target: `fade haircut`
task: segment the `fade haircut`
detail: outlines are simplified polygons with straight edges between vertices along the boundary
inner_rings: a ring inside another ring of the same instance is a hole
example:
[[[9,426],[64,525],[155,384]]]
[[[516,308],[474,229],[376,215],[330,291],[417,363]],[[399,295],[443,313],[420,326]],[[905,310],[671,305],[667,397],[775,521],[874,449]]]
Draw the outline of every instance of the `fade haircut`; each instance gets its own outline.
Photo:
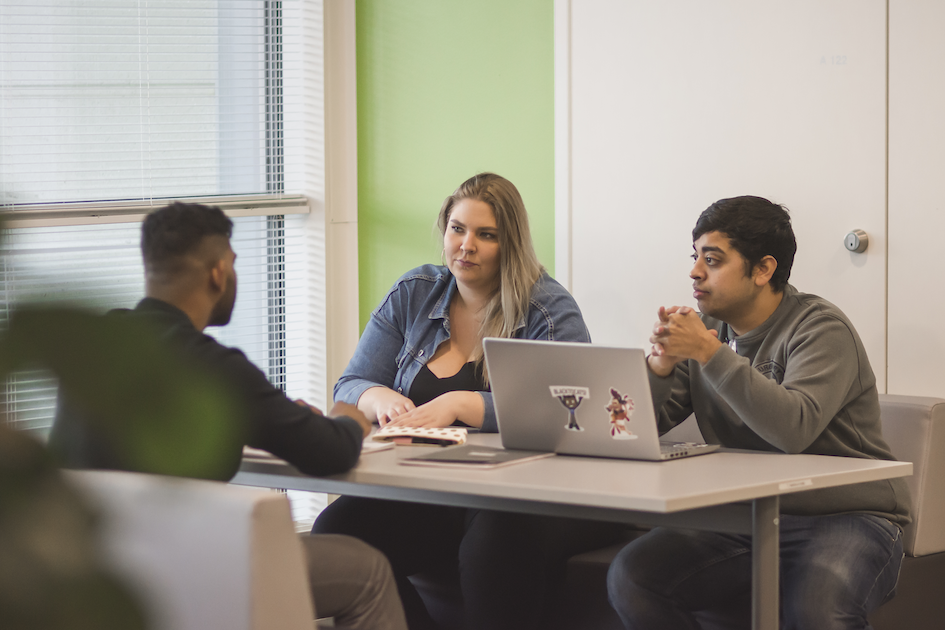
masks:
[[[219,208],[197,204],[175,202],[151,213],[143,221],[141,236],[141,247],[145,268],[150,271],[161,273],[175,273],[181,266],[185,257],[198,252],[206,237],[219,236],[228,239],[232,236],[233,223]]]
[[[772,256],[777,262],[777,267],[769,283],[775,292],[782,292],[787,284],[791,271],[796,250],[796,242],[787,208],[763,198],[755,196],[742,196],[718,200],[701,213],[692,232],[693,243],[706,233],[716,231],[727,237],[733,247],[746,261],[745,276],[751,276],[752,270],[766,256]]]

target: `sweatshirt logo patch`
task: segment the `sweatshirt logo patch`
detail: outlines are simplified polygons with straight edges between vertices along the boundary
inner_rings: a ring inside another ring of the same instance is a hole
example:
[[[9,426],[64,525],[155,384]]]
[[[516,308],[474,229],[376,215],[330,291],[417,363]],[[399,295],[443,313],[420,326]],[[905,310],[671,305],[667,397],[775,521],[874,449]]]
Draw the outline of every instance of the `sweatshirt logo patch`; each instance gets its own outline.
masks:
[[[784,367],[774,361],[768,361],[763,363],[762,363],[755,366],[756,370],[770,379],[774,380],[780,384],[783,380],[785,371]]]

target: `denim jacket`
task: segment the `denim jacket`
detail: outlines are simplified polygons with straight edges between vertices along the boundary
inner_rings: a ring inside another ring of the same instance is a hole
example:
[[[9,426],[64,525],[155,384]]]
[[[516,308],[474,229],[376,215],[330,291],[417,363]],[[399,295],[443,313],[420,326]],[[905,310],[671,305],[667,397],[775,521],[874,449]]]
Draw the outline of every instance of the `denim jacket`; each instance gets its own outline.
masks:
[[[406,396],[418,372],[434,354],[439,345],[450,337],[449,305],[457,289],[456,280],[445,266],[425,265],[407,272],[400,278],[374,312],[359,341],[354,355],[334,388],[334,400],[356,404],[364,390],[380,385],[394,390]],[[543,273],[533,288],[528,312],[515,331],[514,337],[538,340],[589,342],[590,337],[579,308],[572,296],[547,273]],[[483,432],[498,431],[492,393],[480,392],[484,402]]]

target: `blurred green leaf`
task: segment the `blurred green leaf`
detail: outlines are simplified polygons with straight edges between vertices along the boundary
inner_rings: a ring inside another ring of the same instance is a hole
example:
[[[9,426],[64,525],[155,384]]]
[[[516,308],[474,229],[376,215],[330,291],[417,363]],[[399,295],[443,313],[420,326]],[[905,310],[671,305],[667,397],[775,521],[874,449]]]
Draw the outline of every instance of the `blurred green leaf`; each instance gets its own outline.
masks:
[[[116,446],[129,470],[200,478],[227,479],[236,471],[246,430],[239,410],[225,384],[204,368],[187,361],[145,323],[129,318],[107,317],[68,307],[28,306],[15,310],[8,329],[0,338],[0,377],[23,368],[40,366],[51,370],[59,379],[61,394]]]
[[[67,484],[42,445],[28,435],[0,426],[0,628],[7,630],[144,630],[147,625],[140,605],[132,593],[102,567],[94,536],[96,517],[73,488]]]
[[[148,624],[141,605],[128,588],[102,567],[94,536],[97,517],[72,487],[67,484],[44,446],[29,435],[8,429],[0,406],[0,627],[4,630],[147,630]],[[70,324],[70,312],[62,311],[30,322],[29,314],[0,335],[0,379],[5,379],[13,370],[28,364],[49,362],[62,370],[58,377],[71,388],[91,376],[79,367],[73,353],[79,345],[61,335],[96,331],[100,327],[81,313]],[[0,256],[6,235],[6,214],[0,210]],[[37,337],[48,332],[58,347],[52,348]],[[62,330],[41,330],[44,325],[63,326]],[[168,450],[166,446],[160,453],[151,452],[150,457],[155,459]]]

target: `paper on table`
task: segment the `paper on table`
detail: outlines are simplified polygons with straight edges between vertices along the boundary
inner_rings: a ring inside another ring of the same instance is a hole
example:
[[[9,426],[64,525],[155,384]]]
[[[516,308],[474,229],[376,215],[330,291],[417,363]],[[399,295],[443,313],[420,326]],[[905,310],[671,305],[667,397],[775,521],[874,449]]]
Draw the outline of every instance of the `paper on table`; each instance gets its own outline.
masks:
[[[392,442],[382,442],[374,441],[369,437],[363,440],[361,453],[363,454],[376,452],[393,448],[396,445]]]
[[[249,460],[282,462],[283,460],[265,450],[244,446],[243,451],[243,458]],[[361,454],[371,453],[388,449],[393,448],[394,443],[390,442],[377,442],[373,441],[369,438],[365,438],[362,443]]]

